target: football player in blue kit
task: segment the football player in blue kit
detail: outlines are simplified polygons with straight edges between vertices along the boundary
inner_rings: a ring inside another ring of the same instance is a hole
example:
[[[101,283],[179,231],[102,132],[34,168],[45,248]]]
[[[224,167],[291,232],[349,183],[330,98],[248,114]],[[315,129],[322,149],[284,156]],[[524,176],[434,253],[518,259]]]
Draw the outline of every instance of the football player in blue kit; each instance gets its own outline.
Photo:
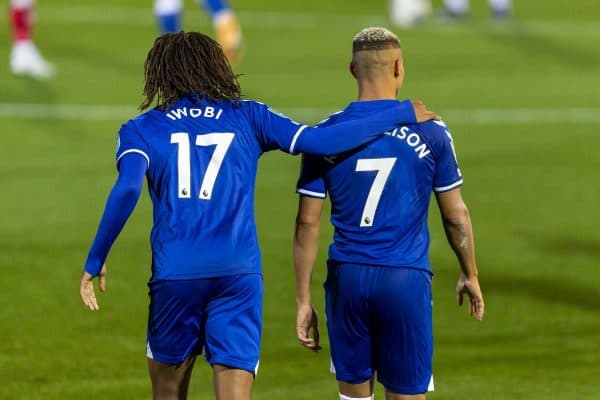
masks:
[[[343,152],[372,140],[399,124],[426,120],[435,116],[419,103],[393,101],[378,114],[364,119],[325,128],[314,128],[299,124],[255,101],[241,100],[241,90],[236,76],[217,42],[203,34],[180,32],[159,36],[149,52],[145,65],[145,98],[141,110],[150,108],[156,100],[157,106],[125,123],[119,131],[116,158],[118,178],[110,194],[80,281],[80,297],[90,310],[99,310],[92,279],[98,277],[100,290],[104,291],[106,283],[104,262],[111,247],[137,203],[145,177],[153,205],[153,226],[151,234],[152,274],[149,282],[150,302],[147,335],[147,355],[154,399],[185,399],[195,358],[203,350],[213,369],[216,398],[223,400],[246,400],[250,398],[252,382],[258,368],[261,331],[263,285],[260,253],[254,219],[254,190],[258,158],[265,152],[277,149],[293,154],[303,152],[325,155]]]
[[[333,241],[329,249],[328,272],[325,284],[327,325],[331,349],[332,369],[339,383],[340,400],[373,399],[374,376],[384,385],[387,400],[424,399],[426,391],[433,390],[432,361],[433,348],[431,283],[432,273],[429,262],[428,209],[432,190],[436,196],[449,242],[458,259],[461,271],[457,287],[458,300],[461,305],[464,293],[468,296],[470,313],[479,321],[483,317],[484,303],[478,281],[469,213],[460,194],[462,176],[458,167],[451,135],[443,121],[428,121],[420,124],[399,124],[380,138],[351,151],[328,157],[305,155],[297,188],[300,198],[294,245],[294,260],[296,272],[297,336],[303,345],[314,350],[319,350],[317,317],[311,305],[310,282],[319,242],[320,219],[324,200],[328,192],[331,202],[331,221],[335,229]],[[358,84],[358,100],[318,125],[324,127],[363,118],[379,112],[395,102],[404,77],[402,54],[397,36],[384,28],[367,28],[358,33],[353,40],[353,56],[350,69]]]

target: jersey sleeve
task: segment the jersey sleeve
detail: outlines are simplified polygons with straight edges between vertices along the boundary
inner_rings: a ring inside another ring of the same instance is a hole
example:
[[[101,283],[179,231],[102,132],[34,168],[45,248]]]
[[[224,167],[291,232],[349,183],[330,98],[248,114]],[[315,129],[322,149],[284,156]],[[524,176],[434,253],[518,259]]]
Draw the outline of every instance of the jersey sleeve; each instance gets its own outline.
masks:
[[[143,156],[146,160],[149,166],[150,162],[149,151],[147,144],[141,136],[137,127],[134,122],[131,120],[121,126],[117,137],[116,164],[118,169],[120,161],[126,154],[137,153]]]
[[[394,103],[387,109],[366,118],[354,120],[338,124],[317,128],[299,124],[286,117],[276,113],[262,105],[259,115],[255,116],[255,125],[258,129],[261,141],[264,150],[278,148],[292,154],[303,153],[325,156],[333,155],[348,151],[374,140],[380,136],[384,131],[395,128],[399,124],[416,122],[416,116],[410,100]]]
[[[445,192],[456,188],[462,185],[463,181],[462,175],[458,164],[452,136],[446,125],[442,122],[435,121],[434,123],[441,128],[436,132],[439,139],[438,144],[436,163],[433,184],[433,190],[436,192]]]
[[[324,171],[322,167],[322,159],[315,156],[307,155],[303,155],[302,160],[300,174],[297,184],[297,193],[301,196],[317,198],[323,199],[326,198],[326,188],[323,176]]]

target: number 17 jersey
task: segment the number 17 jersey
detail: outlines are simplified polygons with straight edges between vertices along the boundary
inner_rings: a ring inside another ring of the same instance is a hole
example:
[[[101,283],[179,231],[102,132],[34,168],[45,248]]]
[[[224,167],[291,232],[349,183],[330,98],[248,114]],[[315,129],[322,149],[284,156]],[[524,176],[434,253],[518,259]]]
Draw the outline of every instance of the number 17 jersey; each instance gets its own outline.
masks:
[[[376,140],[353,151],[331,157],[304,156],[296,191],[302,196],[325,198],[328,193],[331,201],[331,221],[335,229],[333,242],[329,250],[329,259],[334,262],[415,268],[430,271],[428,252],[429,248],[429,235],[427,221],[431,191],[442,192],[459,187],[463,182],[456,159],[452,138],[445,124],[440,121],[429,121],[424,123],[399,126]],[[318,126],[323,126],[360,118],[382,110],[389,100],[353,102],[341,112],[334,114]]]
[[[191,96],[183,99],[167,110],[153,109],[125,123],[119,131],[116,157],[118,167],[121,159],[133,153],[143,156],[149,162],[146,174],[153,210],[153,226],[151,234],[152,260],[152,281],[208,278],[247,273],[261,273],[261,259],[254,218],[254,190],[258,158],[266,151],[280,149],[291,153],[303,126],[270,110],[266,105],[254,101],[212,102]]]

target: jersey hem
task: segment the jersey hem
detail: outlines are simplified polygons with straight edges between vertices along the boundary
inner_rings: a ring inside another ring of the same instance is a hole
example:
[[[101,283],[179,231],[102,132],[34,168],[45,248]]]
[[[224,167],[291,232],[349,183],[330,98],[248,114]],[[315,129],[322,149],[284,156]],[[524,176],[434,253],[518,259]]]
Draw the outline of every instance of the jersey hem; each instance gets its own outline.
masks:
[[[262,271],[254,268],[249,268],[245,269],[239,269],[214,272],[194,273],[186,274],[168,275],[152,277],[149,282],[151,283],[161,281],[169,281],[188,280],[201,279],[216,278],[236,275],[249,274],[257,274],[262,276]]]
[[[146,160],[148,164],[148,168],[150,164],[150,159],[148,155],[143,151],[138,149],[130,149],[128,150],[127,150],[122,153],[117,157],[115,163],[116,161],[117,165],[121,158],[127,154],[134,153],[136,153],[142,155]]]
[[[463,179],[461,179],[449,185],[444,186],[440,187],[434,187],[433,190],[437,193],[448,191],[452,189],[456,188],[462,185],[463,183]]]
[[[326,194],[324,193],[316,192],[304,189],[297,189],[297,193],[302,196],[309,197],[324,199],[326,198]]]

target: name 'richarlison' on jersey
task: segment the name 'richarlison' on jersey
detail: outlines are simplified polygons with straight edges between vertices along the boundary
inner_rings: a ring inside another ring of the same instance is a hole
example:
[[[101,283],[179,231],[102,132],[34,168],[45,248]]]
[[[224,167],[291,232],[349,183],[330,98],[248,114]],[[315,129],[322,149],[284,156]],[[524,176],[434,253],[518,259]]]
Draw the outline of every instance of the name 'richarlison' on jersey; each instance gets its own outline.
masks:
[[[391,131],[384,132],[384,134],[389,136],[394,137],[400,140],[404,140],[409,146],[413,148],[418,155],[419,159],[423,158],[431,153],[426,143],[422,141],[421,137],[416,133],[411,131],[408,127],[402,126],[401,128],[397,128]]]

